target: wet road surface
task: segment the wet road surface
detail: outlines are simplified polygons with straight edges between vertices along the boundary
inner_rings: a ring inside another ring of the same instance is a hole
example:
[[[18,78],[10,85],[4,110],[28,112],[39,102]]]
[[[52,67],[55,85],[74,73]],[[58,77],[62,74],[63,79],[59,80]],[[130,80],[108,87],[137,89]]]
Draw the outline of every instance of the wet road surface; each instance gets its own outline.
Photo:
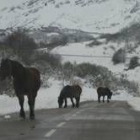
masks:
[[[11,114],[11,118],[5,119],[2,115],[0,118],[0,140],[140,140],[140,112],[133,111],[131,108],[126,102],[121,102],[113,101],[109,103],[99,103],[95,101],[90,102],[86,102],[81,105],[79,109],[75,108],[56,109],[40,110],[36,111],[36,120],[32,121],[28,118],[24,120],[19,119],[18,114]]]

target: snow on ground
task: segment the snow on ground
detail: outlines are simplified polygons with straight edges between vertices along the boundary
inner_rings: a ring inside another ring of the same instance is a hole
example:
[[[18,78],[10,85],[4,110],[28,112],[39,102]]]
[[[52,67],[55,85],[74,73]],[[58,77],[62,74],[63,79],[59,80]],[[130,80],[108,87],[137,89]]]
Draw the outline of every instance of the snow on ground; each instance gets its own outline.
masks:
[[[61,47],[63,46],[58,47],[53,50],[52,49],[52,53],[57,53],[61,55],[62,55],[62,61],[65,62],[69,61],[73,63],[76,62],[77,64],[85,62],[99,65],[107,67],[110,70],[115,74],[117,75],[115,76],[122,74],[126,75],[127,77],[130,81],[134,81],[140,84],[140,80],[138,74],[139,76],[140,71],[140,67],[138,67],[133,70],[125,71],[124,69],[127,67],[123,64],[115,65],[114,66],[111,60],[112,58],[112,54],[116,51],[116,47],[118,49],[123,47],[125,45],[123,44],[119,44],[119,45],[111,43],[112,44],[104,44],[99,46],[89,47],[86,45],[91,42],[86,42],[84,43],[77,43],[69,44],[66,46]],[[128,102],[133,108],[140,111],[140,98],[138,97],[134,97],[131,95],[130,95],[123,91],[117,91],[121,94],[119,95],[114,95],[116,96],[112,98],[115,100],[124,100]],[[137,54],[127,54],[127,57],[134,56]],[[137,52],[138,56],[140,53],[140,52],[138,49]],[[96,91],[94,91],[95,95],[95,100],[96,98]],[[113,46],[114,49],[113,50],[111,46]],[[84,56],[86,57],[81,57],[81,55]],[[129,61],[130,59],[126,60]],[[127,61],[126,63],[128,63]]]
[[[124,64],[113,65],[112,59],[114,52],[118,50],[119,49],[124,47],[124,45],[123,43],[118,45],[119,44],[114,43],[104,44],[97,46],[89,47],[87,44],[91,43],[89,42],[85,42],[83,43],[75,43],[69,44],[66,46],[60,46],[52,50],[51,53],[56,54],[60,54],[62,57],[62,61],[63,63],[68,61],[72,63],[76,63],[79,64],[84,62],[93,64],[100,65],[106,67],[110,70],[116,75],[118,75],[122,74],[127,75],[127,78],[131,81],[135,81],[139,83],[140,83],[139,75],[140,71],[140,67],[137,67],[133,70],[125,71],[124,69],[128,68],[128,64],[132,56],[138,56],[140,55],[140,51],[139,49],[135,50],[137,51],[137,54],[130,53],[127,53],[127,58],[128,58]]]
[[[134,98],[130,98],[128,101],[129,105],[131,105],[134,110],[140,111],[140,98],[138,97],[132,97]]]
[[[36,99],[36,103],[35,108],[38,109],[59,108],[58,107],[58,102],[57,104],[58,97],[63,86],[62,81],[58,81],[53,79],[51,79],[48,81],[50,85],[50,88],[42,88],[39,90],[38,95]],[[17,97],[10,97],[6,95],[1,95],[0,98],[0,115],[2,115],[7,114],[19,111],[20,107],[19,106]],[[96,94],[94,89],[90,88],[83,87],[83,93],[82,91],[81,101],[94,100],[96,100],[97,99]],[[26,95],[25,98],[25,102],[24,104],[25,110],[28,110],[28,102]],[[69,106],[71,104],[70,99],[68,102]]]
[[[119,0],[109,0],[102,3],[98,3],[83,5],[76,5],[75,0],[71,0],[69,4],[64,3],[64,0],[58,0],[54,5],[50,0],[45,7],[45,2],[40,0],[33,3],[29,0],[14,0],[14,2],[11,0],[5,0],[2,2],[0,2],[0,19],[1,29],[12,27],[32,27],[37,28],[43,26],[48,26],[50,25],[75,29],[78,29],[91,32],[102,32],[100,33],[109,32],[115,32],[135,21],[139,22],[139,10],[134,12],[132,12],[133,7],[137,4],[137,0],[129,1]],[[112,55],[115,50],[110,46],[115,46],[117,49],[123,46],[122,44],[117,46],[117,47],[113,44],[106,44],[98,46],[91,47],[91,48],[85,45],[91,42],[87,42],[85,43],[79,43],[69,44],[63,47],[58,47],[53,50],[52,53],[57,53],[63,55],[63,62],[67,61],[79,63],[88,62],[104,66],[108,68],[112,71],[117,74],[122,73],[126,74],[130,80],[135,80],[140,83],[139,77],[140,69],[139,67],[132,71],[124,71],[125,66],[121,64],[114,67],[111,61]],[[54,108],[58,107],[57,101],[62,85],[61,81],[50,79],[50,88],[40,88],[36,101],[36,109]],[[15,97],[12,98],[5,95],[0,95],[0,115],[6,114],[19,111],[19,106],[17,98]],[[125,100],[137,110],[140,110],[140,98],[136,97],[132,97],[132,95],[128,95],[125,91],[117,91],[121,94],[114,95],[112,100]],[[83,88],[83,92],[81,97],[81,101],[93,100],[97,100],[96,90],[92,88],[87,87],[84,84]],[[27,97],[25,103],[25,109],[28,110]],[[137,50],[137,52],[139,56],[140,50]],[[81,56],[79,55],[85,55],[85,57]]]
[[[80,43],[68,44],[68,46],[61,47],[63,46],[58,47],[53,50],[52,49],[52,53],[63,54],[67,54],[67,56],[62,56],[63,63],[64,62],[69,61],[78,63],[87,62],[88,62],[107,67],[112,71],[117,74],[118,73],[123,72],[124,67],[124,65],[116,66],[112,65],[111,59],[114,50],[110,48],[106,49],[106,45],[97,46],[91,47],[87,47],[88,42],[84,42],[86,43]],[[38,109],[58,108],[57,100],[63,85],[62,81],[58,81],[50,78],[48,82],[50,86],[49,88],[41,88],[36,99],[36,104],[35,108]],[[18,112],[20,108],[19,107],[17,96],[12,98],[5,95],[0,95],[0,115],[3,115],[8,114],[14,112]],[[118,91],[116,92],[120,94],[115,94],[112,98],[112,100],[122,100],[126,101],[135,109],[140,111],[140,98],[138,97],[133,97],[132,95],[128,94],[124,91]],[[82,90],[83,88],[83,90],[81,98],[81,101],[85,101],[90,100],[97,101],[97,96],[96,89],[94,89],[88,86],[83,84]],[[139,67],[134,70],[126,71],[124,71],[124,75],[126,73],[131,80],[135,80],[140,83],[139,77],[136,75],[139,75],[140,69]],[[68,56],[72,54],[75,55],[101,56],[105,56],[103,57],[86,57]],[[28,110],[28,105],[27,98],[25,98],[25,110]],[[68,102],[69,106],[71,103],[69,100]],[[111,56],[111,57],[107,57],[107,56]]]
[[[14,3],[13,0],[5,0],[1,2],[0,3],[0,9],[5,10],[2,8],[6,8],[7,7],[8,8],[13,6],[17,6],[17,5],[21,4],[21,1],[17,0],[14,0]]]
[[[77,43],[69,44],[66,46],[60,46],[52,50],[52,53],[55,54],[60,54],[62,57],[62,62],[66,62],[68,61],[73,63],[76,62],[78,64],[85,62],[88,63],[95,64],[107,67],[108,68],[112,71],[115,72],[122,72],[124,70],[125,66],[120,64],[119,66],[117,65],[113,65],[112,61],[112,57],[115,51],[115,50],[112,49],[111,46],[115,46],[117,48],[119,49],[118,45],[117,47],[116,46],[116,44],[110,43],[112,44],[105,44],[98,46],[88,47],[87,44],[91,43],[89,42],[85,42],[83,43]],[[121,44],[120,46],[122,46]]]
[[[29,28],[27,27],[39,28],[42,26],[46,26],[46,27],[51,25],[59,27],[67,28],[85,30],[83,31],[93,32],[108,33],[108,32],[112,33],[116,32],[134,22],[139,22],[140,18],[139,17],[139,9],[133,10],[136,5],[136,7],[138,2],[136,0],[132,1],[118,0],[108,0],[100,3],[96,2],[92,2],[84,1],[84,0],[80,3],[78,5],[76,0],[71,0],[66,2],[65,0],[45,1],[41,0],[32,2],[33,1],[27,0],[14,0],[14,2],[11,1],[13,0],[5,0],[2,2],[0,2],[0,9],[1,11],[0,16],[1,22],[1,26],[0,28],[3,29],[13,27],[24,27]],[[132,10],[135,12],[130,12],[132,11]]]
[[[62,83],[63,82],[59,81],[52,79],[51,79],[49,80],[50,86],[50,88],[41,88],[39,91],[38,95],[36,99],[35,109],[45,109],[54,108],[58,108],[58,105],[57,100],[59,95],[62,88]],[[0,116],[2,115],[6,116],[5,115],[11,114],[9,113],[19,112],[20,108],[17,97],[12,97],[12,98],[6,95],[1,95],[0,98]],[[134,97],[131,96],[133,95],[129,95],[124,91],[119,91],[120,94],[114,95],[112,97],[112,101],[115,100],[127,101],[133,108],[140,111],[140,105],[139,107],[140,98]],[[81,97],[81,102],[84,101],[97,101],[97,96],[96,89],[91,88],[89,87],[83,86],[82,89],[83,89]],[[25,110],[26,110],[30,109],[28,107],[27,97],[25,97],[25,101],[24,104]],[[68,105],[71,105],[71,103],[69,99],[68,101]]]

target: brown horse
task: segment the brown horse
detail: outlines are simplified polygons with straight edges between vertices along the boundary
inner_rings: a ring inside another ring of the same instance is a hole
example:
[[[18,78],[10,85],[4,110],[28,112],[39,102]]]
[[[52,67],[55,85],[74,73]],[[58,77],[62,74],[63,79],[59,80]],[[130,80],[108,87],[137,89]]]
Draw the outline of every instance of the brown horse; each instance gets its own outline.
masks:
[[[104,101],[105,96],[107,96],[107,101],[108,103],[110,98],[111,100],[112,93],[109,88],[105,87],[98,87],[97,91],[98,97],[98,102],[100,102],[100,97],[103,96],[103,103]]]
[[[63,104],[64,100],[65,102],[64,108],[68,107],[67,106],[67,98],[70,98],[72,103],[72,106],[74,109],[75,105],[73,101],[73,98],[75,98],[76,102],[76,107],[78,108],[79,107],[80,97],[82,90],[80,86],[79,85],[75,85],[71,86],[69,85],[65,85],[67,86],[64,86],[60,93],[60,96],[58,98],[58,102],[59,108],[61,108]]]
[[[34,111],[35,99],[37,95],[37,91],[39,90],[40,86],[40,73],[37,69],[33,68],[29,68],[25,67],[21,64],[19,62],[8,59],[2,59],[1,63],[0,72],[0,79],[3,80],[7,77],[13,77],[13,82],[15,93],[18,98],[21,109],[20,110],[20,117],[24,118],[26,117],[25,114],[23,105],[24,103],[24,95],[27,95],[28,99],[28,103],[30,108],[30,119],[34,119],[35,117]]]

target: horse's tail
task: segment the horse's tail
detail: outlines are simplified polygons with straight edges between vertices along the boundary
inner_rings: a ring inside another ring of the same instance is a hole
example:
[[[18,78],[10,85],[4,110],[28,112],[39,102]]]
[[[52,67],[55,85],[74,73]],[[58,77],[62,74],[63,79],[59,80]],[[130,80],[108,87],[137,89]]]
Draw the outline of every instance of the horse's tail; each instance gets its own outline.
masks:
[[[36,79],[36,85],[37,83],[36,87],[37,91],[40,87],[41,85],[41,78],[39,70],[38,70],[35,68],[30,68],[32,72],[33,71],[36,76],[35,75]]]
[[[82,89],[79,85],[79,93],[81,96],[82,90]]]
[[[74,85],[73,87],[74,89],[74,93],[77,94],[75,95],[79,97],[80,96],[82,92],[82,88],[78,85]]]

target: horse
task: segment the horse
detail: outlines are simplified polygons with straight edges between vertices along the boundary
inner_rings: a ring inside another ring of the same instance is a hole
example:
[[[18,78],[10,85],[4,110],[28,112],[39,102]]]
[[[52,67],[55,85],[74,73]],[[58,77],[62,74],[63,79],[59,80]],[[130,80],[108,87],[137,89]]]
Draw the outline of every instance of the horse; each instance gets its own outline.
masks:
[[[30,119],[35,119],[34,109],[36,96],[41,84],[40,76],[40,72],[35,68],[31,67],[26,67],[24,66],[20,63],[16,61],[6,58],[1,60],[0,73],[0,79],[1,81],[5,79],[7,78],[5,77],[13,77],[13,84],[16,96],[17,96],[19,102],[20,108],[20,117],[24,119],[26,118],[23,105],[24,105],[24,96],[25,94],[28,98],[28,103],[30,110]]]
[[[98,87],[97,90],[98,98],[98,102],[100,102],[100,97],[103,96],[103,103],[104,101],[105,96],[107,96],[107,101],[108,103],[110,98],[111,100],[112,93],[109,88],[105,87]]]
[[[75,98],[76,102],[76,107],[78,108],[79,107],[80,97],[80,96],[82,92],[82,88],[78,85],[71,85],[73,86],[69,85],[65,85],[67,86],[64,86],[60,93],[59,97],[58,98],[58,102],[59,108],[62,108],[63,102],[65,101],[64,109],[65,108],[67,107],[67,98],[70,98],[72,103],[72,107],[74,108],[75,106],[75,102],[74,104],[73,98]]]

